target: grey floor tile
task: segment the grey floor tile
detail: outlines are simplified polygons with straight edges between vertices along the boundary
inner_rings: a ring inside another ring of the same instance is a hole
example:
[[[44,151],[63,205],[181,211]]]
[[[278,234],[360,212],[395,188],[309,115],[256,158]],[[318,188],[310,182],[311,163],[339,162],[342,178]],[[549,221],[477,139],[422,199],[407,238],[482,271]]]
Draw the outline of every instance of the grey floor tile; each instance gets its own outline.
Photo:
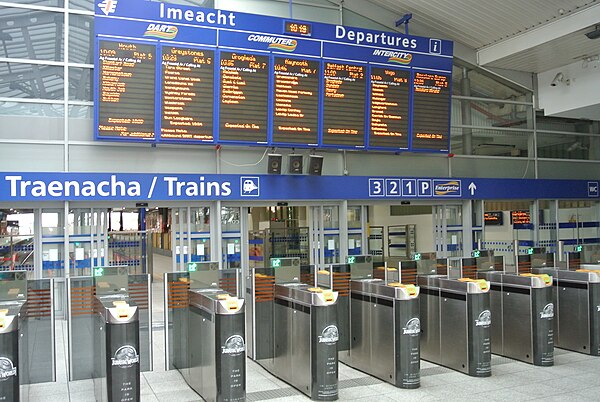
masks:
[[[369,387],[353,387],[351,388],[339,389],[339,400],[352,400],[369,397],[380,396],[378,395],[374,395],[372,391]]]
[[[93,392],[85,391],[81,392],[70,392],[69,397],[71,402],[95,402],[95,397]]]
[[[33,384],[29,386],[29,393],[30,397],[34,396],[43,395],[41,396],[63,395],[68,394],[69,388],[66,383],[42,383],[38,384]]]
[[[184,390],[176,392],[161,392],[155,394],[159,402],[185,402],[198,401],[202,401],[202,398],[192,390],[188,389],[189,390]]]
[[[426,402],[438,400],[438,399],[425,391],[426,390],[421,389],[407,390],[401,389],[396,392],[393,392],[385,395],[385,397],[395,401],[400,401],[404,402],[409,401],[422,402]]]

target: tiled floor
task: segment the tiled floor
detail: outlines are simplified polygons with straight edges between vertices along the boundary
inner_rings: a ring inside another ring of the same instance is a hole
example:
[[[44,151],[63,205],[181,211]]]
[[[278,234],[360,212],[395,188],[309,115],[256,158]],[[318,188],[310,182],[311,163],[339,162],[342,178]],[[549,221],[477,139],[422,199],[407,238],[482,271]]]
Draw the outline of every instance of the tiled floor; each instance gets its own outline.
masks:
[[[575,402],[600,400],[600,358],[562,350],[555,348],[555,365],[551,367],[538,367],[497,356],[492,357],[492,376],[487,378],[474,378],[421,360],[421,387],[414,390],[401,390],[342,364],[339,368],[339,400],[382,401],[449,401],[485,400],[512,402],[534,400]],[[154,370],[142,374],[141,388],[142,402],[163,401],[167,402],[200,401],[200,397],[190,389],[177,371],[164,371],[163,297],[162,282],[155,281],[153,288],[153,318]],[[34,402],[81,402],[94,401],[92,380],[68,382],[66,362],[67,348],[66,341],[66,324],[63,320],[57,327],[57,379],[55,383],[36,384],[29,388],[29,401]],[[273,376],[253,361],[247,359],[247,401],[291,401],[310,400],[298,391]]]

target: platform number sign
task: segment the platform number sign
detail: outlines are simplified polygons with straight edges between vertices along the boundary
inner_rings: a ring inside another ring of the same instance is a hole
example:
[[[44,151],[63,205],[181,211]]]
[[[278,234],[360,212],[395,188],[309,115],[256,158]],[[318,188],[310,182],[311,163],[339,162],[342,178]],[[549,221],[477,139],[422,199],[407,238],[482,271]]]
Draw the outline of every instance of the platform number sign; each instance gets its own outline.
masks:
[[[418,195],[420,197],[431,197],[432,195],[432,181],[427,179],[420,179],[417,181]]]
[[[372,197],[384,197],[385,195],[385,180],[383,179],[369,179],[369,196]]]
[[[417,192],[417,180],[415,179],[402,179],[402,195],[405,196],[416,196]]]
[[[401,183],[400,179],[386,179],[386,195],[389,196],[401,196]]]

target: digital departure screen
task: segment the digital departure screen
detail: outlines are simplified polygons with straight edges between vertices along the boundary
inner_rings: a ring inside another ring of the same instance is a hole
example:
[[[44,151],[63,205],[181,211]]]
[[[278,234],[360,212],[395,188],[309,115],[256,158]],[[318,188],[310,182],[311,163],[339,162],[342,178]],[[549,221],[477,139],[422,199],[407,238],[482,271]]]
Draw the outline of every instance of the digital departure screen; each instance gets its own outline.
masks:
[[[274,68],[273,143],[310,144],[317,146],[318,142],[319,85],[320,77],[320,62],[315,60],[299,59],[281,57],[275,57]]]
[[[219,125],[220,141],[241,141],[259,143],[267,143],[268,101],[269,57],[265,56],[239,52],[220,52],[220,106]]]
[[[366,73],[366,66],[325,61],[324,70],[323,140],[323,145],[338,145],[364,147],[365,121]]]
[[[180,47],[164,46],[162,50],[162,57],[161,130],[161,139],[167,139],[209,141],[213,141],[213,113],[214,69],[214,51]]]
[[[371,67],[370,116],[369,147],[390,147],[402,149],[409,148],[409,103],[410,81],[410,71],[389,68]]]
[[[453,43],[447,40],[333,24],[297,20],[147,0],[129,0],[98,3],[94,10],[95,59],[94,78],[94,137],[99,140],[142,141],[217,145],[304,148],[325,148],[400,152],[413,151],[448,153],[450,145],[450,120]]]
[[[412,149],[441,150],[447,150],[449,135],[450,91],[450,76],[447,74],[424,72],[415,72],[413,86],[413,111],[412,144]]]
[[[155,46],[121,41],[110,41],[100,40],[98,45],[99,56],[98,103],[97,132],[99,138],[140,139],[146,139],[153,140],[155,136],[155,67],[156,51]]]

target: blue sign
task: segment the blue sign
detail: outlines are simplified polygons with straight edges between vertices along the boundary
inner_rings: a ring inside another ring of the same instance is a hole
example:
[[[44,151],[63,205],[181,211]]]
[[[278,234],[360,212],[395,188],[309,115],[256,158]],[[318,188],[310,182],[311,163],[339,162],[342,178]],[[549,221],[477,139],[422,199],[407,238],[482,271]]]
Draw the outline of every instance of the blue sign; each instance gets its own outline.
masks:
[[[94,133],[97,140],[161,142],[333,148],[448,153],[450,141],[450,118],[453,45],[451,41],[323,23],[296,21],[268,16],[143,0],[103,0],[95,6]],[[406,189],[387,188],[385,181],[382,194],[401,195]]]
[[[597,182],[588,182],[588,196],[591,197],[599,197],[600,193],[599,188],[599,183]]]
[[[18,172],[0,174],[0,202],[69,200],[74,201],[174,201],[229,200],[237,201],[260,200],[278,201],[301,200],[386,200],[393,202],[402,199],[446,200],[451,199],[530,199],[589,199],[598,197],[598,187],[587,180],[557,180],[461,178],[457,179],[384,177],[374,178],[363,176],[235,175],[111,173]],[[428,191],[425,183],[431,183],[432,193]],[[463,192],[463,184],[467,190]]]

